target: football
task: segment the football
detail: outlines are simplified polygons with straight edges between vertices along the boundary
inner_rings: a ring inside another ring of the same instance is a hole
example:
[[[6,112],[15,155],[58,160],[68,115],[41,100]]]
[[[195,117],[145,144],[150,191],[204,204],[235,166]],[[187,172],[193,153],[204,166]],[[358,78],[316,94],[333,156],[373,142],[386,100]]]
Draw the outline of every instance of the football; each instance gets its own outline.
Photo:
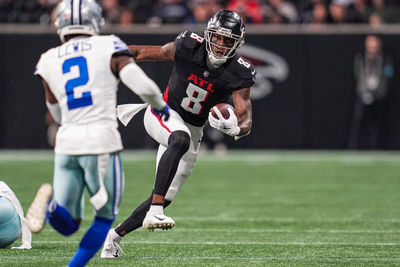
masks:
[[[214,106],[215,107],[221,112],[221,113],[224,118],[227,119],[230,117],[230,112],[229,114],[228,108],[230,108],[234,111],[235,111],[234,107],[229,104],[225,103],[220,103]],[[213,117],[218,119],[218,117],[216,113],[215,113],[213,109],[211,109],[211,112]]]

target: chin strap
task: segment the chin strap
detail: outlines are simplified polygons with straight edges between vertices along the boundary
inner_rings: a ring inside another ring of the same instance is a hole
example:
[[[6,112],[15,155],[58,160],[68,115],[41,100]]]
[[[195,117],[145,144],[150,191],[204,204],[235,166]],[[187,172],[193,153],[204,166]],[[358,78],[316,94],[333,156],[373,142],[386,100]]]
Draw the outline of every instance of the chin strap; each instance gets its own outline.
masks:
[[[208,55],[208,63],[209,63],[213,66],[211,67],[217,68],[224,64],[227,60],[226,58],[219,58],[215,56],[210,53]]]

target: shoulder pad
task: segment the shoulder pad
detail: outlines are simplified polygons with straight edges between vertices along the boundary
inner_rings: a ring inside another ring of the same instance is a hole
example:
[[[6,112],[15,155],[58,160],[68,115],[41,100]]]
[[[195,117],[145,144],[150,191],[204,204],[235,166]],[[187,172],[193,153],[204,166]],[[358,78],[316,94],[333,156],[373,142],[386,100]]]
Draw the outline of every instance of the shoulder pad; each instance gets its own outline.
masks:
[[[233,60],[232,64],[230,64],[232,68],[234,73],[238,76],[245,79],[253,79],[256,75],[256,70],[252,63],[246,59],[240,56],[235,56],[233,59]]]
[[[56,48],[51,48],[41,55],[35,67],[34,71],[34,75],[37,75],[42,77],[45,75],[44,73],[46,69],[46,65],[48,64],[48,60],[49,54],[54,53],[56,53]]]
[[[187,30],[178,35],[175,41],[176,49],[192,49],[200,45],[205,41],[202,35]]]
[[[121,40],[120,38],[115,35],[110,35],[111,39],[113,43],[115,52],[124,51],[129,49],[126,43]]]
[[[255,68],[251,62],[238,55],[236,55],[229,64],[226,69],[230,74],[232,78],[231,82],[234,87],[239,89],[241,88],[245,88],[253,86],[255,82],[256,72]]]

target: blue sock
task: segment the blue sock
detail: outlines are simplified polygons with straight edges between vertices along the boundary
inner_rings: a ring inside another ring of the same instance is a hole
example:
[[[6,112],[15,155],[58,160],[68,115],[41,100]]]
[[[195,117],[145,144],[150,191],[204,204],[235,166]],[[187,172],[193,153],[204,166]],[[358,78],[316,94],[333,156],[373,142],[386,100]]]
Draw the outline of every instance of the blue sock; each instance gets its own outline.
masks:
[[[79,224],[75,222],[68,211],[63,207],[59,205],[54,201],[53,200],[50,204],[50,211],[47,212],[47,216],[49,220],[50,225],[56,230],[60,233],[66,236],[68,236],[77,231],[79,227]]]
[[[99,249],[101,247],[114,220],[115,219],[107,219],[96,217],[95,218],[94,222],[85,234],[81,241],[77,251],[74,256],[71,260],[68,265],[70,267],[75,267],[84,266],[93,256]]]

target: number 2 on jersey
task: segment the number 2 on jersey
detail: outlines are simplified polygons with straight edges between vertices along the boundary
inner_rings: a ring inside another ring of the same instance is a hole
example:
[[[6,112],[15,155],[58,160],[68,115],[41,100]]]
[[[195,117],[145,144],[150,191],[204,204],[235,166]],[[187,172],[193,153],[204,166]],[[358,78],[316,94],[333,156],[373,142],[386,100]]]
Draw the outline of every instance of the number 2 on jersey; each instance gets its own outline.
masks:
[[[85,85],[89,81],[87,63],[86,59],[81,56],[79,57],[71,58],[64,61],[62,68],[63,74],[70,73],[72,66],[78,66],[79,70],[79,77],[68,80],[65,85],[65,88],[67,96],[67,102],[69,110],[83,107],[93,105],[91,94],[91,92],[83,92],[81,97],[75,99],[74,93],[74,89],[79,86]]]
[[[189,83],[189,84],[186,91],[187,97],[183,98],[182,102],[181,103],[181,107],[187,111],[188,111],[195,114],[200,114],[203,108],[202,103],[203,102],[204,102],[208,95],[207,91],[191,83]]]

